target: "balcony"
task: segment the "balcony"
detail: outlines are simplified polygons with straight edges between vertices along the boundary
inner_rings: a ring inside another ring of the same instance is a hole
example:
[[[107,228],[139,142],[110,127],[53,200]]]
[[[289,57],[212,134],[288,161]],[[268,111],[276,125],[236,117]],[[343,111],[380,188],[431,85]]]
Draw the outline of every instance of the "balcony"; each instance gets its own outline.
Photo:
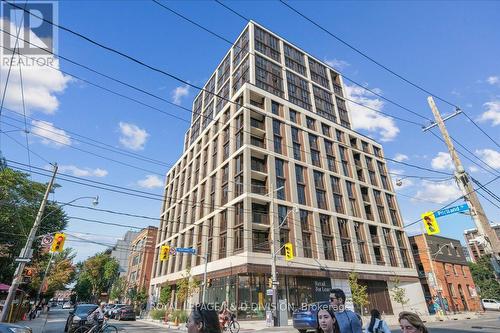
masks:
[[[335,94],[340,96],[343,97],[343,94],[341,85],[337,83],[333,82],[333,89]]]
[[[256,128],[264,130],[265,129],[265,125],[263,120],[259,120],[254,118],[250,118],[250,120],[251,126]]]
[[[253,211],[252,214],[252,222],[255,223],[260,224],[269,225],[269,219],[268,214],[267,212],[257,211]]]

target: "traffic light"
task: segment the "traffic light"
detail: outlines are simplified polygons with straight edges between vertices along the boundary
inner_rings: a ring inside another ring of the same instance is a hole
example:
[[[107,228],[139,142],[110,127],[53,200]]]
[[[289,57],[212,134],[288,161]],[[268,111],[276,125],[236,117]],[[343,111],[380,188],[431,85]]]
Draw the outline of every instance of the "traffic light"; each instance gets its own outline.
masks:
[[[432,235],[440,233],[440,229],[433,212],[427,212],[423,214],[422,213],[421,217],[423,221],[425,229],[426,229],[428,235]]]
[[[51,247],[51,251],[54,252],[62,252],[64,244],[66,237],[64,233],[56,233],[53,241]]]
[[[273,279],[272,278],[268,278],[268,288],[270,288],[270,290],[273,286]]]
[[[293,248],[293,244],[289,242],[287,243],[286,243],[284,247],[285,249],[285,260],[288,261],[293,260],[294,258]]]
[[[161,247],[160,254],[160,259],[161,261],[168,260],[170,251],[170,246],[164,245]]]

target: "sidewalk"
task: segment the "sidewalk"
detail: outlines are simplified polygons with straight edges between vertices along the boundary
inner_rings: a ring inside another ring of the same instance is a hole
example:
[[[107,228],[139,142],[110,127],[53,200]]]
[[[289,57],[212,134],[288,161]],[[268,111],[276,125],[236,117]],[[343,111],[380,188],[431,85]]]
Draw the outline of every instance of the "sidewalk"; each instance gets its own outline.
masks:
[[[41,313],[39,317],[35,319],[31,320],[17,321],[19,322],[14,323],[14,324],[22,326],[27,326],[31,328],[33,332],[34,333],[43,333],[43,331],[47,321],[48,313]]]

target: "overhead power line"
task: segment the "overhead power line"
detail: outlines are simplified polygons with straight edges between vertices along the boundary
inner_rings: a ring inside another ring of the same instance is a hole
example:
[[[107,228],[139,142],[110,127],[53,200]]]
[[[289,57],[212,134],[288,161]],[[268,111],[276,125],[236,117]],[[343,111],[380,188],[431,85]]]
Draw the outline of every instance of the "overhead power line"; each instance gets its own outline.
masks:
[[[306,20],[338,41],[354,51],[383,69],[407,83],[421,91],[433,96],[441,101],[454,107],[459,107],[455,104],[431,92],[425,88],[418,84],[404,77],[403,75],[399,74],[385,65],[384,65],[367,54],[338,36],[301,12],[297,9],[289,4],[288,2],[283,0],[279,0],[281,3]]]

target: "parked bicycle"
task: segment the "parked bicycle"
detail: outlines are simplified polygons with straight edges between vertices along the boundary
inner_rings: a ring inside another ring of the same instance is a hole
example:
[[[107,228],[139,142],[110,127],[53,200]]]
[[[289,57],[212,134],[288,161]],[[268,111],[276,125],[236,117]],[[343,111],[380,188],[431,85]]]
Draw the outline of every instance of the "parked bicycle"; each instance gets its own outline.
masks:
[[[223,332],[238,333],[240,329],[240,325],[236,319],[236,317],[233,313],[229,318],[230,319],[225,322],[223,328],[222,326],[222,330]]]
[[[95,319],[95,323],[91,327],[87,326],[82,326],[78,328],[73,332],[76,333],[118,333],[118,330],[116,326],[108,324],[108,322],[109,318],[105,317],[105,319],[101,322]]]

